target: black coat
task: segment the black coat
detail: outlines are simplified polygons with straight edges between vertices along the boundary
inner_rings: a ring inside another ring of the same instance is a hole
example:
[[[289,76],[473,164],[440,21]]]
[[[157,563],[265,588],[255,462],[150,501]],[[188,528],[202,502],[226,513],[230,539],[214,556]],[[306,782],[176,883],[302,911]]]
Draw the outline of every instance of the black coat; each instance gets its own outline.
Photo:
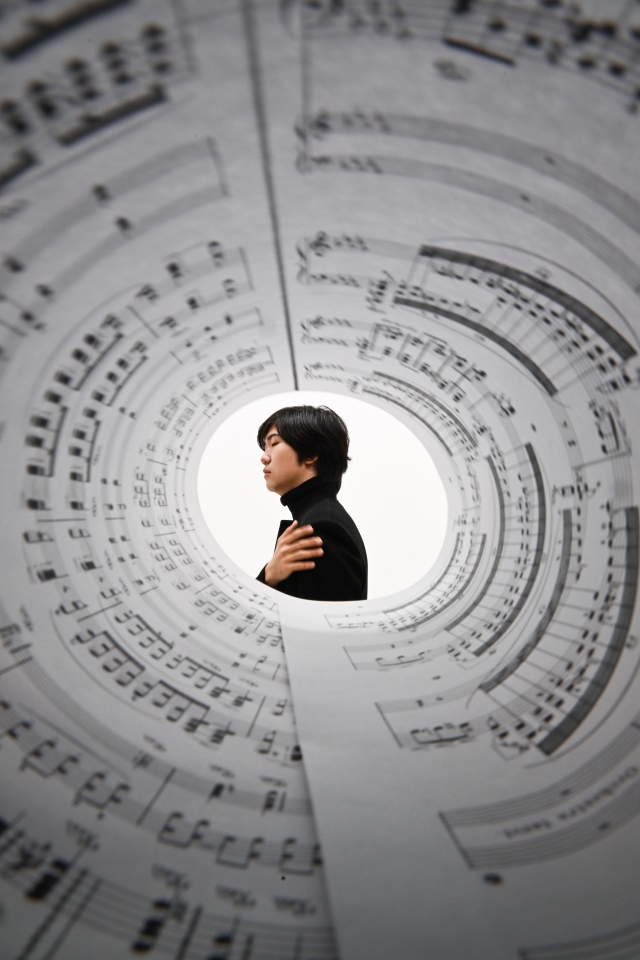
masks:
[[[337,484],[318,477],[313,477],[282,496],[280,501],[291,510],[293,521],[281,520],[278,537],[297,519],[299,527],[309,524],[313,527],[314,535],[322,538],[323,555],[314,558],[316,566],[312,569],[294,572],[286,579],[275,585],[274,589],[292,596],[304,599],[337,601],[362,600],[367,598],[368,563],[365,547],[355,523],[336,498]],[[265,584],[265,572],[264,567],[257,579]]]

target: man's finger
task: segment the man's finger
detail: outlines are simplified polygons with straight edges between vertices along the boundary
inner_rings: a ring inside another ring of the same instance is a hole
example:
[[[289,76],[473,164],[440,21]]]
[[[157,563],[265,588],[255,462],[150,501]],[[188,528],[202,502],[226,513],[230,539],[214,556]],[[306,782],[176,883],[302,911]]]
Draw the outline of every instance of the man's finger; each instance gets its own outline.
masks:
[[[307,540],[303,540],[292,543],[285,548],[290,555],[295,555],[312,552],[315,553],[322,550],[322,543],[318,538],[312,539]]]
[[[290,540],[298,540],[303,538],[307,538],[313,535],[313,527],[309,525],[303,527],[299,527],[294,530],[292,524],[285,533],[290,534]]]
[[[322,547],[314,547],[307,548],[297,548],[290,553],[289,560],[302,560],[312,556],[319,556],[323,554],[323,550]]]
[[[282,542],[293,541],[297,539],[302,535],[306,535],[301,533],[301,529],[303,530],[307,528],[298,528],[298,521],[293,521],[283,532],[278,539],[278,542]]]

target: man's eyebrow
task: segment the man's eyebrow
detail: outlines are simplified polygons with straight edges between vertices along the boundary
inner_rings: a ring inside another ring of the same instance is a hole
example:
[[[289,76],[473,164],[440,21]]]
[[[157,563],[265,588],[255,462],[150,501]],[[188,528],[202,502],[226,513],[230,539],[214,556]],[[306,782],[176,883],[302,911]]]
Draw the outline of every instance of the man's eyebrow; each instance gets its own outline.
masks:
[[[266,436],[265,441],[270,440],[273,436],[278,437],[280,436],[276,429],[272,431]]]

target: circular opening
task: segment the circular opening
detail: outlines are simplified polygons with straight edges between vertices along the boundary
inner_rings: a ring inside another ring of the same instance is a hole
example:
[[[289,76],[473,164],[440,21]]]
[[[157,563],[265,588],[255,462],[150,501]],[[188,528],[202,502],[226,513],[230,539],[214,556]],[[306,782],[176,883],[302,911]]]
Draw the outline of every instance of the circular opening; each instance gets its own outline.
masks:
[[[304,404],[329,406],[344,419],[350,432],[350,461],[338,498],[358,526],[366,547],[369,564],[369,599],[398,592],[423,577],[436,562],[446,537],[448,505],[444,484],[429,453],[408,427],[386,411],[355,398],[323,392],[299,391],[270,395],[250,403],[230,415],[213,434],[202,455],[198,475],[198,496],[204,519],[219,545],[242,570],[255,577],[272,555],[279,521],[291,517],[277,495],[266,490],[256,436],[259,425],[280,407]]]

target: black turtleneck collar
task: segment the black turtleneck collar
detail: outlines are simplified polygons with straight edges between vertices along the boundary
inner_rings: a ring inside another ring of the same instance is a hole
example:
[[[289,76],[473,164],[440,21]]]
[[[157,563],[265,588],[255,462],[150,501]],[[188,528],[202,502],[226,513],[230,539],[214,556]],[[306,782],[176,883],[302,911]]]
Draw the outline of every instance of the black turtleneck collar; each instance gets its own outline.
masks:
[[[338,491],[338,485],[333,481],[318,476],[314,476],[286,493],[280,498],[282,504],[289,509],[295,521],[309,507],[324,499],[331,498],[335,499]]]

